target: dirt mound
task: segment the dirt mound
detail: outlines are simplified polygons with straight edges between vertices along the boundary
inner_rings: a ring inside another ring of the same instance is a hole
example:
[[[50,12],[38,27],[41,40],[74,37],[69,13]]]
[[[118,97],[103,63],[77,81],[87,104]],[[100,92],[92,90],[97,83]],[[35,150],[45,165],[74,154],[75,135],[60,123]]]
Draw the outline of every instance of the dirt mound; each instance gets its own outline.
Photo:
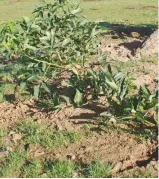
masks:
[[[5,102],[1,103],[0,104],[1,115],[0,120],[0,128],[8,127],[11,126],[16,123],[27,118],[31,118],[39,123],[44,123],[46,122],[56,128],[62,130],[78,130],[82,127],[85,122],[90,120],[90,122],[92,118],[97,116],[97,113],[90,109],[86,108],[78,108],[74,109],[73,107],[69,107],[65,106],[60,112],[51,111],[47,111],[44,109],[39,109],[36,104],[36,101],[32,100],[28,100],[28,101],[12,103]]]
[[[130,166],[131,166],[132,161],[134,162],[141,161],[149,159],[156,148],[156,145],[149,144],[138,144],[138,143],[132,135],[117,133],[119,132],[107,130],[109,131],[108,132],[101,134],[96,135],[83,140],[77,144],[73,144],[66,149],[60,149],[52,151],[50,151],[50,155],[52,152],[52,157],[60,156],[63,158],[67,158],[67,156],[71,155],[79,161],[83,163],[89,163],[89,162],[94,160],[98,160],[102,163],[105,163],[109,161],[115,164],[120,161],[120,162],[124,163],[125,161],[129,162],[128,168]],[[123,170],[127,168],[128,167],[123,167]]]
[[[152,34],[151,35],[150,37],[145,40],[141,47],[141,48],[138,49],[135,55],[135,57],[140,58],[144,58],[157,57],[158,55],[158,39],[159,29],[157,30]]]
[[[101,50],[107,54],[108,58],[119,61],[125,62],[133,59],[136,50],[142,43],[142,41],[138,39],[135,38],[130,40],[126,42],[125,42],[117,37],[119,36],[115,36],[109,37],[111,36],[106,36],[102,39],[101,44],[102,42]]]
[[[157,57],[157,55],[158,49],[157,51],[158,45],[157,38],[158,34],[158,30],[157,30],[153,33],[152,29],[147,29],[147,33],[144,29],[144,32],[148,34],[147,35],[140,32],[142,28],[138,29],[134,27],[130,28],[112,27],[112,29],[108,30],[107,34],[101,41],[102,46],[101,47],[102,52],[106,52],[109,58],[114,60],[121,61],[125,62],[129,60],[133,60],[140,59],[144,58]]]

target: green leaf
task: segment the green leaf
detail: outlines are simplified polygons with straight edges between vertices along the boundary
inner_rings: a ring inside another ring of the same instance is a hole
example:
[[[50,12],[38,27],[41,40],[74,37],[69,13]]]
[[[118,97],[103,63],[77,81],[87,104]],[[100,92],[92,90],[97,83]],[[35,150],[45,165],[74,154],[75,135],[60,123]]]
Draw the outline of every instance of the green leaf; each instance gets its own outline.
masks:
[[[26,80],[31,82],[32,81],[34,81],[38,79],[37,76],[33,75],[31,76]]]
[[[40,85],[41,87],[40,83],[39,85],[34,86],[34,95],[37,99],[39,97]]]
[[[39,38],[40,41],[45,44],[46,42],[47,44],[50,39],[48,36],[42,36],[44,37]]]
[[[23,48],[28,49],[35,51],[37,50],[37,48],[28,44],[23,45],[26,46]]]
[[[65,39],[62,44],[62,47],[64,47],[72,41],[69,39]]]
[[[78,75],[78,72],[76,68],[72,67],[72,69],[71,69],[73,72],[74,73],[77,75]]]
[[[27,24],[31,21],[30,20],[28,17],[24,16],[22,17],[26,24]]]
[[[70,102],[70,98],[66,96],[62,95],[59,96],[66,101],[67,105],[68,105],[72,104]]]
[[[78,106],[80,106],[82,104],[84,95],[83,96],[83,92],[82,94],[78,89],[76,89],[76,93],[74,99],[75,104]]]
[[[142,85],[141,90],[143,93],[143,94],[148,96],[152,94],[151,93],[149,89],[145,86],[143,86]]]
[[[46,91],[46,92],[51,93],[50,89],[47,87],[46,83],[42,83],[41,87]]]
[[[124,72],[120,72],[114,76],[115,81],[118,81],[124,78],[125,76],[126,75],[122,73]]]
[[[78,25],[83,26],[87,23],[87,19],[85,19],[81,22],[80,23],[80,24]]]
[[[26,82],[21,82],[20,85],[20,91],[23,91],[26,87]]]
[[[24,79],[25,78],[25,74],[22,74],[17,77],[19,79]]]
[[[117,91],[118,90],[118,86],[114,83],[116,82],[110,81],[107,80],[106,82],[112,89]]]
[[[105,116],[103,117],[107,116],[105,117],[111,117],[113,115],[107,111],[104,112],[100,113],[100,116]]]
[[[109,73],[111,73],[112,75],[112,70],[110,64],[108,64],[108,69]]]
[[[42,66],[42,71],[44,72],[45,71],[47,66],[45,61],[44,63],[43,61]]]
[[[72,9],[71,14],[75,14],[80,13],[83,11],[79,8],[75,10],[73,10]]]
[[[128,86],[127,86],[121,91],[120,96],[120,100],[122,101],[128,93]]]
[[[70,83],[63,80],[61,83],[61,85],[67,87],[71,87],[72,85]]]

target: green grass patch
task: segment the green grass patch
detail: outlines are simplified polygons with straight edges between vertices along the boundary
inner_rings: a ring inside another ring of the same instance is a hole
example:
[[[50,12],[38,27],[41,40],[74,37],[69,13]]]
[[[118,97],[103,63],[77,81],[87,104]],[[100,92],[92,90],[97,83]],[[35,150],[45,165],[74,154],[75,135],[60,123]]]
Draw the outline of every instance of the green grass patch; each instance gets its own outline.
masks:
[[[64,145],[69,145],[67,144],[73,143],[79,140],[80,137],[78,133],[70,132],[64,130],[62,131],[56,131],[50,127],[50,128],[47,127],[43,125],[38,124],[34,122],[33,122],[24,121],[19,124],[18,125],[18,131],[22,133],[24,135],[23,139],[25,143],[35,144],[36,145],[40,145],[44,147],[49,148],[54,146],[56,147]]]
[[[55,162],[46,162],[44,170],[45,170],[48,177],[59,178],[71,178],[73,177],[73,173],[77,173],[84,178],[96,178],[111,177],[112,166],[110,164],[106,165],[103,165],[98,162],[94,162],[89,165],[85,166],[79,166],[79,165],[74,163],[71,161],[57,161]]]
[[[69,161],[58,161],[56,162],[47,162],[45,166],[45,169],[48,177],[57,178],[72,178],[73,176],[73,171],[75,168],[75,164],[73,162]]]
[[[38,159],[33,159],[30,161],[25,165],[23,170],[21,174],[22,176],[20,177],[29,178],[39,178],[40,176],[40,174],[42,170],[42,162]]]
[[[15,100],[13,99],[14,97],[14,92],[16,84],[8,83],[2,83],[4,84],[0,84],[0,102],[9,101]]]
[[[24,167],[24,172],[22,172],[21,177],[34,177],[34,178],[43,176],[44,173],[45,177],[54,178],[70,178],[74,177],[75,172],[76,173],[80,176],[84,178],[96,178],[111,177],[112,166],[110,164],[106,165],[99,164],[98,162],[91,163],[90,165],[81,165],[76,163],[69,160],[48,161],[47,161],[43,163],[39,160],[35,160],[31,162],[30,161],[28,165]]]
[[[98,162],[94,162],[89,165],[88,166],[85,170],[85,176],[89,178],[100,178],[111,177],[112,166],[111,164],[103,165]]]
[[[135,0],[131,1],[125,0],[104,0],[100,1],[96,0],[92,1],[83,1],[85,0],[81,1],[81,8],[84,10],[83,15],[87,17],[88,19],[106,22],[109,24],[107,25],[114,23],[129,24],[134,25],[157,25],[158,19],[158,9],[157,11],[158,5],[158,1],[156,0]],[[25,0],[15,1],[7,0],[9,1],[4,0],[0,0],[0,13],[1,11],[0,21],[12,20],[16,20],[21,18],[23,16],[30,16],[33,10],[39,2],[38,0]],[[79,0],[74,1],[79,3]],[[48,3],[51,0],[47,0]]]
[[[29,153],[21,150],[18,151],[10,152],[7,157],[2,160],[1,159],[0,168],[0,177],[12,177],[33,178],[39,178],[43,177],[56,178],[70,178],[74,177],[75,172],[78,176],[86,178],[96,178],[111,177],[112,166],[110,164],[104,165],[103,165],[98,162],[94,162],[88,165],[83,165],[79,163],[76,163],[70,160],[45,161],[35,158],[30,158]]]
[[[125,0],[104,0],[102,1],[92,1],[82,2],[81,6],[82,6],[84,10],[84,14],[88,19],[101,21],[106,22],[111,25],[112,24],[116,23],[134,25],[150,25],[156,24],[156,26],[158,21],[157,12],[157,0],[139,0],[141,1],[135,0],[131,1]]]
[[[16,176],[18,172],[19,174],[20,170],[24,163],[26,157],[26,153],[25,153],[22,151],[15,151],[17,152],[13,152],[9,153],[9,154],[5,161],[3,161],[5,162],[1,164],[0,169],[0,176],[3,177]]]

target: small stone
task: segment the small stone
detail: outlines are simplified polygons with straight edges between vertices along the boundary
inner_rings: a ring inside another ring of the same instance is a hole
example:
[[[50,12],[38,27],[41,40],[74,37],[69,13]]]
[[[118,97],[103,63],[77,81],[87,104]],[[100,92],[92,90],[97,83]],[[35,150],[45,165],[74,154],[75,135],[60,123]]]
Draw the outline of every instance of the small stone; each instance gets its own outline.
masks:
[[[157,163],[157,161],[151,161],[150,164],[151,166],[155,166]]]
[[[22,135],[20,134],[13,134],[12,137],[12,141],[13,139],[14,143],[18,143],[16,142],[22,139]]]
[[[122,162],[118,162],[113,169],[112,172],[115,173],[121,170],[123,163]]]
[[[38,152],[35,152],[34,157],[38,157],[44,155],[46,153],[44,151],[40,152],[36,151]]]
[[[91,146],[87,146],[89,147],[86,147],[85,151],[88,152],[92,151],[93,149],[93,147]]]
[[[79,174],[78,173],[74,171],[73,174],[73,178],[78,178]]]
[[[153,167],[154,167],[154,169],[158,171],[159,170],[159,166],[157,162]]]
[[[113,39],[117,39],[120,38],[116,35],[113,35],[112,38]]]
[[[48,177],[46,173],[44,173],[40,176],[43,178],[47,178]]]
[[[57,121],[56,126],[57,130],[62,131],[63,130],[62,125],[58,122]]]
[[[0,158],[5,157],[8,153],[8,151],[3,151],[5,152],[0,152]]]
[[[140,34],[136,32],[131,32],[131,36],[134,38],[139,38],[140,36]]]
[[[149,165],[148,163],[146,167],[147,169],[151,167],[151,166],[150,162]]]
[[[56,154],[55,157],[57,159],[58,159],[62,156],[60,154]]]
[[[68,154],[70,155],[67,155],[67,158],[71,160],[75,160],[76,156],[72,154]]]

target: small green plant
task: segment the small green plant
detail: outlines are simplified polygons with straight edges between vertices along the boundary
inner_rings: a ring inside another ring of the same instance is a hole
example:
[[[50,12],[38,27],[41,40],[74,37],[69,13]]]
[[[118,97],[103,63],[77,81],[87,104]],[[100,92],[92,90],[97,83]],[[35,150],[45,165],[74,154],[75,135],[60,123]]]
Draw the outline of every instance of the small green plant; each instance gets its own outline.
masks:
[[[47,171],[47,175],[52,178],[72,178],[73,176],[73,172],[75,168],[75,166],[73,162],[69,161],[59,161],[55,162],[47,162],[45,166],[45,167]]]
[[[106,165],[103,165],[97,162],[94,162],[88,166],[85,171],[85,176],[89,178],[104,178],[111,177],[112,166],[110,164]]]
[[[142,135],[140,136],[145,135],[146,138],[155,138],[158,130],[158,121],[157,117],[158,109],[158,91],[154,92],[156,93],[151,93],[147,87],[144,86],[139,88],[138,94],[134,95],[131,95],[131,96],[127,98],[127,105],[125,109],[124,108],[125,112],[124,116],[119,116],[119,118],[118,122],[121,123],[119,122],[129,125],[130,129],[133,132],[131,133],[136,133]]]
[[[64,130],[62,131],[57,131],[53,129],[49,128],[45,127],[47,126],[37,124],[34,122],[23,121],[17,126],[19,133],[20,131],[23,135],[23,141],[26,143],[34,144],[36,145],[40,145],[47,148],[51,147],[56,146],[68,145],[69,143],[73,143],[79,140],[79,134],[77,133],[69,132]]]
[[[40,174],[42,170],[42,164],[40,160],[36,159],[32,159],[32,160],[27,162],[27,163],[24,167],[24,168],[21,173],[22,177],[27,178],[39,178]]]
[[[26,153],[22,151],[18,151],[14,152],[10,152],[5,161],[1,164],[0,169],[0,176],[3,177],[8,177],[20,172],[20,170],[24,163],[26,158]]]

